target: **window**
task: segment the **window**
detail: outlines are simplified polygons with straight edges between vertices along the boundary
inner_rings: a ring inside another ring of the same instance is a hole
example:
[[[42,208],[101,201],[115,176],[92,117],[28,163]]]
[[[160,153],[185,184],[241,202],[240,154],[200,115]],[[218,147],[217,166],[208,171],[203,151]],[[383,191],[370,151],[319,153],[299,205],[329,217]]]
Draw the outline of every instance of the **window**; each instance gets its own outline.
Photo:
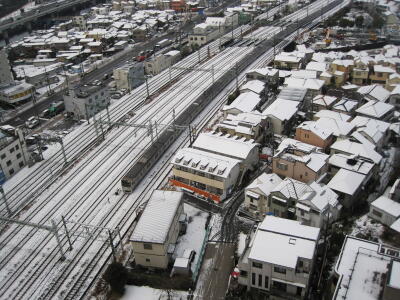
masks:
[[[17,159],[21,158],[21,153],[18,153],[16,156]]]
[[[309,134],[305,134],[305,138],[309,138]]]
[[[276,165],[278,169],[286,171],[288,169],[288,165],[283,163],[277,162]]]
[[[305,214],[303,210],[300,210],[300,211],[301,216],[305,216],[303,215]]]
[[[146,262],[150,262],[150,259],[148,258],[146,258]]]
[[[10,175],[12,175],[14,172],[14,170],[12,169],[9,170]]]
[[[305,176],[308,176],[308,172],[305,172]]]
[[[247,271],[245,271],[241,270],[240,272],[240,276],[243,277],[247,277],[248,275]]]
[[[302,260],[299,260],[299,268],[303,268],[304,263],[303,262]]]
[[[287,285],[284,283],[279,282],[275,281],[273,281],[273,287],[278,290],[286,292],[287,288]]]
[[[11,160],[8,160],[6,164],[8,165],[6,166],[10,166],[11,164]]]
[[[265,276],[264,286],[267,290],[269,288],[268,284],[269,282],[269,277],[267,276]]]
[[[146,243],[143,244],[144,249],[148,250],[152,250],[152,244]]]
[[[296,295],[301,296],[302,292],[302,288],[301,287],[297,287]]]
[[[383,77],[383,74],[381,73],[376,73],[377,77]]]
[[[372,211],[372,214],[380,218],[382,217],[382,213],[378,211],[377,212],[374,208]]]
[[[277,267],[275,265],[274,270],[274,272],[282,274],[286,274],[286,270],[285,268]]]
[[[253,267],[262,269],[262,264],[261,263],[253,262],[252,265]]]
[[[17,151],[19,149],[19,145],[16,145],[15,148]]]
[[[24,165],[24,162],[21,161],[19,164],[19,166],[21,169]]]
[[[9,152],[10,150],[10,153],[13,153],[15,149],[14,148],[10,148]]]
[[[6,157],[6,154],[2,154],[0,158],[3,159],[7,158]]]
[[[252,285],[255,285],[255,273],[252,273]]]
[[[258,286],[261,287],[262,285],[262,276],[260,273],[258,276]]]

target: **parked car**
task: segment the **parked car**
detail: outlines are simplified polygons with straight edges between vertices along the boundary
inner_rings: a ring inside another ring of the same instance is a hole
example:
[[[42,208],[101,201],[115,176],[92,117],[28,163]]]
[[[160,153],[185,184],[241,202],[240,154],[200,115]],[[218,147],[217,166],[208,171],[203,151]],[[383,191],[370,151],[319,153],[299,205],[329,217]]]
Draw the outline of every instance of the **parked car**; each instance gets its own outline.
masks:
[[[26,121],[26,126],[30,129],[34,128],[40,124],[40,123],[39,119],[35,116],[31,117]]]

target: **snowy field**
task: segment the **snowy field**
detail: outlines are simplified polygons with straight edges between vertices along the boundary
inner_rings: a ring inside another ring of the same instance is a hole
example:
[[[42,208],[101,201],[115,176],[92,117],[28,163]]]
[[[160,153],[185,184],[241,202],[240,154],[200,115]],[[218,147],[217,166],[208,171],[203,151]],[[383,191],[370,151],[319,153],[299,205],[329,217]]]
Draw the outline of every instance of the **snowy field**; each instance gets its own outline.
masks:
[[[128,285],[125,292],[124,296],[120,300],[165,300],[169,299],[173,300],[182,299],[186,299],[187,295],[187,292],[181,291],[171,291],[170,297],[168,299],[168,295],[166,291],[152,288],[145,286],[132,286]]]

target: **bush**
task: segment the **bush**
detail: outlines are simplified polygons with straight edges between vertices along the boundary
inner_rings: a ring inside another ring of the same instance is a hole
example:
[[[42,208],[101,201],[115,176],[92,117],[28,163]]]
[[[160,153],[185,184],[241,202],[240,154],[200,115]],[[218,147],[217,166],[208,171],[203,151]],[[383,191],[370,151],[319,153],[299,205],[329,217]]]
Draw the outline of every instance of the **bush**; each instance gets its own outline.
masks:
[[[125,285],[127,282],[128,277],[128,273],[124,266],[120,263],[113,262],[107,269],[103,276],[103,279],[109,284],[110,284],[112,291],[121,295],[123,295],[125,291]]]

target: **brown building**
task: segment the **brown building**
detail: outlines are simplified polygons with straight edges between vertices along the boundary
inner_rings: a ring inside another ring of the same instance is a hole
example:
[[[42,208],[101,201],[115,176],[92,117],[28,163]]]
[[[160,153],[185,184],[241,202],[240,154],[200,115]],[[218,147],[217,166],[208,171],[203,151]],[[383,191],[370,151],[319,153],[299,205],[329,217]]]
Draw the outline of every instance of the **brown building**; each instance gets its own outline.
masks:
[[[315,121],[305,121],[296,128],[295,139],[300,141],[323,149],[324,151],[327,150],[334,141],[334,137],[332,129],[327,128],[318,126]]]

